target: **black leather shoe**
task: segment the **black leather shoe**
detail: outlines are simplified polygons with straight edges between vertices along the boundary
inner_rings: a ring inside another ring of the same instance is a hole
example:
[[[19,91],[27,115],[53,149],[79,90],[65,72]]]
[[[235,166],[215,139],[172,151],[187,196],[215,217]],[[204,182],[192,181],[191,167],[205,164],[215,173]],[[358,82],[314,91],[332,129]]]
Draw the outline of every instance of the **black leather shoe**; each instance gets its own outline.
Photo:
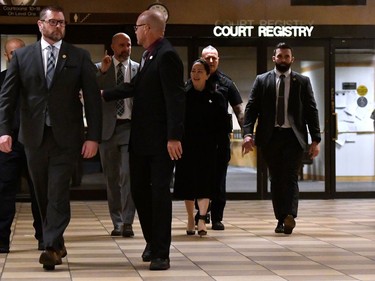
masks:
[[[278,221],[277,225],[275,229],[275,233],[284,233],[284,226],[282,221]]]
[[[63,263],[62,262],[60,252],[58,252],[52,249],[47,249],[40,254],[39,263],[42,264],[43,264],[43,268],[46,270],[53,270],[55,269],[55,265],[59,265]]]
[[[212,222],[212,229],[215,230],[224,230],[225,228],[225,227],[222,222],[218,221],[219,222]]]
[[[293,216],[292,215],[288,215],[284,220],[284,234],[291,234],[296,224],[296,223]]]
[[[166,270],[170,268],[170,262],[169,258],[155,258],[157,259],[152,259],[150,265],[149,269],[152,270]]]
[[[123,227],[122,236],[125,237],[133,237],[134,235],[133,228],[132,230],[132,225],[130,224],[124,224]]]
[[[147,243],[142,255],[142,259],[144,262],[148,262],[151,261],[151,244],[149,243]]]
[[[115,226],[111,233],[111,236],[121,236],[122,234],[122,230],[120,226]]]

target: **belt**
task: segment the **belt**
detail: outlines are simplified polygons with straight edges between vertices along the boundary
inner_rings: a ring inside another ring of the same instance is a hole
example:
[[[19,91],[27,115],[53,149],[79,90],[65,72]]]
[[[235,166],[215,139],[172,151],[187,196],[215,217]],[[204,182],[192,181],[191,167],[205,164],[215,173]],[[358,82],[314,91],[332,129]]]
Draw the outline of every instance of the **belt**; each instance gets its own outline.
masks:
[[[132,121],[129,119],[117,119],[116,121],[116,125],[120,125],[129,123]]]

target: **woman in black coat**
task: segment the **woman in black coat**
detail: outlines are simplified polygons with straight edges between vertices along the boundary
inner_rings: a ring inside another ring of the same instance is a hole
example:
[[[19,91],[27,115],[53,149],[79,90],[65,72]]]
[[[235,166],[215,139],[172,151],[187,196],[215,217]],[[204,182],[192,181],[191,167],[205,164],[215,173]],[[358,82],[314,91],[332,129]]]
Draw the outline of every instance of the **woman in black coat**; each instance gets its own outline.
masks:
[[[198,59],[193,64],[190,75],[191,79],[187,82],[186,91],[186,100],[185,133],[182,141],[183,153],[182,158],[177,162],[175,176],[174,195],[176,198],[185,200],[185,204],[188,215],[187,235],[195,235],[194,205],[194,200],[197,200],[200,215],[198,223],[198,234],[202,236],[207,234],[207,229],[205,223],[206,214],[213,191],[215,187],[215,178],[217,158],[217,149],[219,140],[224,138],[219,136],[228,132],[227,124],[226,120],[227,116],[227,110],[224,96],[220,93],[220,89],[215,89],[206,82],[210,73],[209,66],[204,60]]]

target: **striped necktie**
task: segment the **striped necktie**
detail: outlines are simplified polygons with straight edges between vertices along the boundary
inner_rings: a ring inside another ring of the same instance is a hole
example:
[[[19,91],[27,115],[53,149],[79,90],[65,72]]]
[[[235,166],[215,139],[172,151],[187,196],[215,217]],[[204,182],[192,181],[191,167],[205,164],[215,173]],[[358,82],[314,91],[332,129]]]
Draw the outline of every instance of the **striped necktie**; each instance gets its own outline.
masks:
[[[46,48],[48,49],[47,56],[48,56],[47,65],[46,77],[47,83],[48,88],[50,88],[52,81],[55,69],[55,63],[56,61],[54,52],[55,50],[55,46],[51,45],[50,45]]]

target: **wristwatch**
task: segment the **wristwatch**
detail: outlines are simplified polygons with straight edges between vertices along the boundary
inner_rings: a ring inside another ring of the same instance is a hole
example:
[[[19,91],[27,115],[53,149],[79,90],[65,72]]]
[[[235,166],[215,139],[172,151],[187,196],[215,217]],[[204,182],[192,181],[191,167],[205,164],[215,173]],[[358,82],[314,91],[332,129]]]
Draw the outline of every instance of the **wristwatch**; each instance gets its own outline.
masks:
[[[148,7],[148,11],[149,10],[159,11],[164,17],[166,22],[168,21],[169,17],[169,12],[166,6],[158,2],[152,4]]]

